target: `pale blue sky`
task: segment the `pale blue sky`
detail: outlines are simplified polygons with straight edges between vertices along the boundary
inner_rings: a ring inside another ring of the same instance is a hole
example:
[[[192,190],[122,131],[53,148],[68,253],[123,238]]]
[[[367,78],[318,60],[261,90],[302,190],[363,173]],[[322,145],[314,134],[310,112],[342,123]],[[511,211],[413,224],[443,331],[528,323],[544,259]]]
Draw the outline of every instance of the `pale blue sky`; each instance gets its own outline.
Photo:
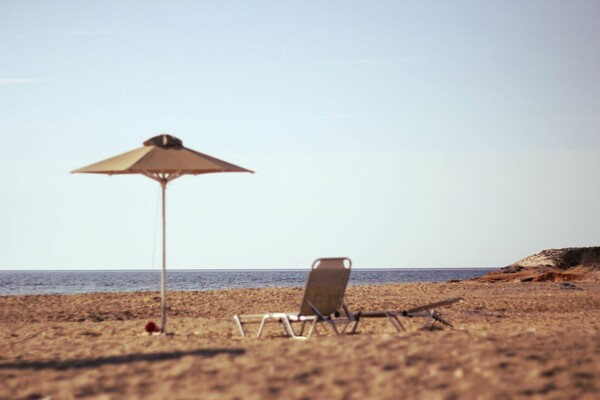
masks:
[[[159,184],[141,176],[112,177],[68,174],[71,170],[138,147],[148,138],[164,132],[178,137],[189,147],[254,170],[256,174],[217,174],[177,179],[168,188],[168,263],[170,268],[307,268],[317,256],[350,256],[358,267],[502,266],[545,248],[599,245],[600,231],[600,1],[25,1],[0,0],[0,269],[160,268]]]

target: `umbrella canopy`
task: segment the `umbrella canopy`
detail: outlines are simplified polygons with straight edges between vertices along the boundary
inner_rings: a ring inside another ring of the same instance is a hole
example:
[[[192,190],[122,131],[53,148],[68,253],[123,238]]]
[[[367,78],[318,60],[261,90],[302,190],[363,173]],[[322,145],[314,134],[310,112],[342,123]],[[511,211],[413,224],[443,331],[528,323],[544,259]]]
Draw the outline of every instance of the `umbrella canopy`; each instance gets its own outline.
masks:
[[[232,172],[245,172],[254,173],[252,171],[199,152],[184,147],[181,140],[170,135],[164,134],[152,138],[144,142],[142,147],[79,169],[72,171],[74,173],[88,173],[113,175],[118,174],[142,174],[161,183],[162,189],[163,243],[163,265],[161,277],[161,297],[162,301],[161,332],[166,333],[166,201],[165,193],[167,183],[183,175],[196,175],[209,173]]]
[[[73,171],[75,173],[124,174],[143,174],[154,179],[166,176],[169,181],[185,174],[195,175],[208,173],[229,172],[254,172],[196,151],[184,147],[181,140],[170,135],[163,134],[152,138],[144,142],[142,147],[102,161]]]

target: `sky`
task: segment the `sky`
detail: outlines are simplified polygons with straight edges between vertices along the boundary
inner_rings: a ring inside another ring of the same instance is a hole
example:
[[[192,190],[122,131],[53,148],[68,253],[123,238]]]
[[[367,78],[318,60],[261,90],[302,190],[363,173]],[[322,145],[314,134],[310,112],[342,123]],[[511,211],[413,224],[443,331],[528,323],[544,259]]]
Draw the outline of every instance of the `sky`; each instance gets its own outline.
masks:
[[[600,3],[596,1],[112,1],[57,1],[0,0],[0,269],[159,269],[161,264],[160,185],[144,176],[71,175],[70,171],[141,146],[146,139],[165,132],[181,139],[185,146],[255,171],[251,174],[212,174],[178,178],[167,187],[167,259],[169,268],[308,268],[316,257],[347,256],[359,267],[502,267],[543,249],[600,245]]]

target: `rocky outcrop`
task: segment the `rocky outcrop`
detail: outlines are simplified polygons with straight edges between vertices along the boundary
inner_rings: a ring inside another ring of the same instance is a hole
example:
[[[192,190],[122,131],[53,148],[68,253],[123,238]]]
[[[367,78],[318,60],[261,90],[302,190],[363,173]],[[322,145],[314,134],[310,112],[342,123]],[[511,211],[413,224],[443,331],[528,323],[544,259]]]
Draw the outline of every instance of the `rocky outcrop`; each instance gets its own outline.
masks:
[[[580,265],[591,266],[600,266],[600,247],[587,247],[583,248],[575,248],[553,249],[545,250],[537,254],[525,258],[505,268],[518,267],[548,267],[557,268],[561,270],[566,270]]]
[[[600,247],[587,247],[583,248],[573,248],[553,249],[545,250],[537,254],[532,255],[525,258],[499,270],[485,275],[476,279],[476,280],[488,282],[505,281],[548,281],[561,282],[579,280],[600,280]]]

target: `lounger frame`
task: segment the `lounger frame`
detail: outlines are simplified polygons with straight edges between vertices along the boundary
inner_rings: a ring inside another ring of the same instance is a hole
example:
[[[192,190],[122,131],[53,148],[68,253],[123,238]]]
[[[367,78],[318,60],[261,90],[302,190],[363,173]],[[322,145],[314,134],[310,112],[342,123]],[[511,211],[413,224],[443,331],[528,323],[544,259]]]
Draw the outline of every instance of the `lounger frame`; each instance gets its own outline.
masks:
[[[255,337],[260,337],[264,330],[265,325],[270,322],[276,322],[281,325],[284,335],[297,339],[309,339],[314,332],[318,332],[317,325],[322,324],[328,325],[336,335],[346,332],[350,324],[354,321],[353,316],[343,300],[348,281],[352,263],[349,258],[321,258],[312,263],[299,313],[289,313],[285,312],[256,314],[236,314],[233,318],[242,336],[248,336],[244,325],[251,324],[260,324]],[[300,323],[300,330],[294,329],[294,324]]]

